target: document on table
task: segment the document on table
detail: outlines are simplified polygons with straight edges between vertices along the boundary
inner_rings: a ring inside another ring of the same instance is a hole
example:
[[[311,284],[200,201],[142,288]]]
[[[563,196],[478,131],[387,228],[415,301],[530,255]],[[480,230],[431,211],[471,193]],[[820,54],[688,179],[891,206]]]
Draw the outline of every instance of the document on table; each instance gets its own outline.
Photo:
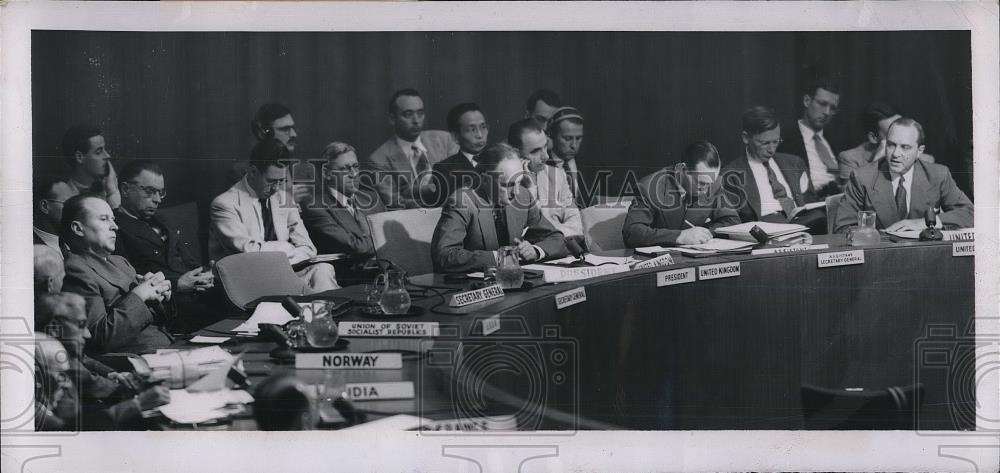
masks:
[[[255,333],[259,332],[258,324],[265,323],[279,325],[283,325],[295,318],[283,308],[280,303],[274,302],[261,302],[256,307],[251,317],[242,324],[233,329],[234,332],[238,332]]]
[[[887,231],[888,234],[899,238],[910,239],[919,239],[919,236],[922,230],[900,230],[896,231]]]
[[[170,393],[170,402],[158,408],[161,413],[169,419],[177,423],[190,424],[204,422],[225,417],[230,414],[224,409],[227,405],[238,404],[247,404],[253,402],[253,398],[248,392],[241,390],[222,390],[207,392],[192,393],[182,389],[172,389]]]
[[[797,232],[808,231],[807,227],[797,224],[787,224],[753,221],[715,229],[716,234],[728,236],[733,239],[755,242],[756,240],[749,232],[754,226],[758,226],[762,230],[770,237],[774,237]]]
[[[587,254],[583,257],[585,261],[593,265],[614,264],[618,265],[623,264],[629,264],[635,261],[633,257],[629,256],[624,256],[620,257],[614,256],[602,256],[591,254]],[[573,256],[568,256],[566,257],[554,260],[546,261],[545,264],[570,264],[579,260]]]
[[[678,248],[722,252],[731,251],[739,251],[749,249],[754,245],[754,243],[745,241],[728,239],[713,238],[706,243],[682,245]]]

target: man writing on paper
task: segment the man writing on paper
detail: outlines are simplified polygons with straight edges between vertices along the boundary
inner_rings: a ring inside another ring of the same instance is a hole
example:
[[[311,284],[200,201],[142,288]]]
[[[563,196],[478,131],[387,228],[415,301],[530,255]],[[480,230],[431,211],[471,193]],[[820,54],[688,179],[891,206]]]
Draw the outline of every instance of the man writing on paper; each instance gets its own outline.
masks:
[[[956,185],[947,167],[918,159],[924,149],[924,132],[922,126],[913,119],[899,118],[890,125],[886,138],[886,159],[882,159],[854,171],[850,176],[841,207],[838,211],[835,226],[835,233],[846,232],[851,226],[857,225],[858,210],[874,210],[876,214],[876,227],[888,231],[920,230],[926,228],[925,213],[928,208],[938,209],[936,226],[940,227],[944,225],[955,228],[971,228],[974,224],[972,202]]]
[[[252,150],[250,164],[245,177],[228,190],[214,199],[210,208],[209,250],[212,259],[218,260],[231,254],[246,252],[277,251],[285,253],[291,266],[302,263],[316,255],[316,250],[301,220],[297,207],[291,201],[283,204],[278,191],[286,181],[286,169],[282,161],[289,160],[289,153],[285,145],[277,139],[270,139],[258,143]],[[296,272],[306,285],[306,293],[315,293],[339,288],[333,266],[326,263],[317,263],[301,269]]]
[[[518,184],[524,173],[517,151],[507,144],[496,144],[488,147],[479,155],[477,169],[480,175],[480,183],[475,189],[461,188],[450,196],[444,207],[434,232],[431,250],[434,267],[436,272],[461,272],[476,271],[497,265],[497,249],[502,246],[516,246],[519,259],[524,263],[564,257],[568,254],[563,237],[541,213],[533,197]]]
[[[826,233],[826,211],[821,208],[806,210],[798,208],[816,200],[808,173],[808,166],[799,157],[776,152],[781,142],[781,128],[773,111],[767,107],[754,106],[743,113],[741,137],[745,147],[743,155],[729,162],[721,171],[724,193],[725,205],[735,207],[742,222],[759,221],[777,223],[795,223],[809,227],[811,233]]]
[[[633,248],[646,246],[699,244],[707,242],[713,238],[711,230],[718,227],[740,224],[740,220],[735,210],[721,205],[716,179],[719,173],[720,161],[717,149],[708,141],[692,143],[684,151],[683,161],[671,167],[664,168],[642,179],[639,183],[639,192],[629,210],[622,229],[622,234],[626,246]]]

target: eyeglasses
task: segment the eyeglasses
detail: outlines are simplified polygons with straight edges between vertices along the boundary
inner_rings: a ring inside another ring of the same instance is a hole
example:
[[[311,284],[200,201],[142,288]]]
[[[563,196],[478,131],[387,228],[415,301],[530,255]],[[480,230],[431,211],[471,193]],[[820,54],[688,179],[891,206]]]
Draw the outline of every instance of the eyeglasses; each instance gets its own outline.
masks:
[[[783,139],[778,138],[780,139],[764,142],[754,139],[752,140],[754,144],[760,147],[775,147],[775,148],[779,146],[783,143]]]
[[[65,203],[65,200],[61,200],[45,198],[46,199],[41,199],[47,202],[63,204]]]
[[[146,197],[151,197],[157,194],[161,199],[165,199],[167,195],[165,189],[160,189],[149,186],[141,186],[133,182],[129,183],[134,186],[143,191]]]

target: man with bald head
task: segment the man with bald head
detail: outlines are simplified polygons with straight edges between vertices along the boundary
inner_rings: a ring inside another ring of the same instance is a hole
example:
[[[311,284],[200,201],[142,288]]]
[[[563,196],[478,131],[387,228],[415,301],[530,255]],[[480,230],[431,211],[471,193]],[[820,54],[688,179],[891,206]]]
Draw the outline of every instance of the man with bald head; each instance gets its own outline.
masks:
[[[918,159],[924,149],[924,129],[918,122],[909,118],[898,118],[890,125],[885,141],[885,158],[858,169],[851,174],[844,195],[843,203],[837,213],[834,231],[838,233],[847,231],[856,224],[859,210],[874,210],[876,214],[876,228],[891,231],[920,230],[926,228],[925,213],[928,209],[935,209],[937,227],[970,228],[974,226],[973,205],[966,195],[956,185],[947,167]]]
[[[65,274],[62,256],[60,252],[46,245],[36,244],[33,247],[34,282],[35,294],[36,297],[41,294],[61,291]]]
[[[87,303],[88,322],[87,327],[94,336],[87,344],[90,353],[122,352],[145,353],[169,346],[171,338],[157,327],[164,316],[162,302],[171,298],[171,285],[161,272],[138,275],[132,265],[123,257],[112,254],[115,248],[117,227],[112,209],[103,199],[83,193],[70,199],[64,205],[60,236],[70,248],[65,262],[66,276],[63,282],[63,289],[83,296]]]

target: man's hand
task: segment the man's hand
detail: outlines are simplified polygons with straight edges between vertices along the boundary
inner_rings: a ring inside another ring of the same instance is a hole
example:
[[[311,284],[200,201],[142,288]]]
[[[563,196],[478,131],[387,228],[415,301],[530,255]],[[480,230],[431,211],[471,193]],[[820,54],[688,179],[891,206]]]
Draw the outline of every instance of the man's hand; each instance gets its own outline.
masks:
[[[696,227],[683,230],[677,238],[676,243],[680,245],[699,244],[707,242],[713,238],[712,233],[707,229],[703,227]]]
[[[161,272],[156,273],[147,273],[139,278],[141,280],[140,284],[133,288],[131,292],[140,298],[144,302],[160,301],[164,300],[164,293],[170,294],[170,284]]]
[[[205,271],[199,267],[185,273],[178,278],[177,287],[178,292],[182,293],[193,292],[201,292],[214,286],[214,277],[211,271]]]
[[[418,177],[417,184],[419,192],[432,192],[436,191],[436,186],[433,181],[433,172],[427,172],[422,174]]]
[[[539,259],[539,254],[532,244],[523,240],[516,240],[517,245],[516,249],[520,260],[530,263]]]
[[[914,219],[909,219],[897,221],[886,228],[886,231],[892,232],[896,231],[917,230],[921,230],[927,227],[923,218],[916,218]]]
[[[170,394],[168,388],[161,386],[154,386],[138,394],[136,398],[139,404],[140,410],[145,411],[170,403]]]
[[[286,241],[282,241],[278,242],[268,242],[268,245],[274,245],[269,251],[280,251],[285,253],[287,258],[291,258],[296,256],[295,250],[295,246],[290,243]]]

